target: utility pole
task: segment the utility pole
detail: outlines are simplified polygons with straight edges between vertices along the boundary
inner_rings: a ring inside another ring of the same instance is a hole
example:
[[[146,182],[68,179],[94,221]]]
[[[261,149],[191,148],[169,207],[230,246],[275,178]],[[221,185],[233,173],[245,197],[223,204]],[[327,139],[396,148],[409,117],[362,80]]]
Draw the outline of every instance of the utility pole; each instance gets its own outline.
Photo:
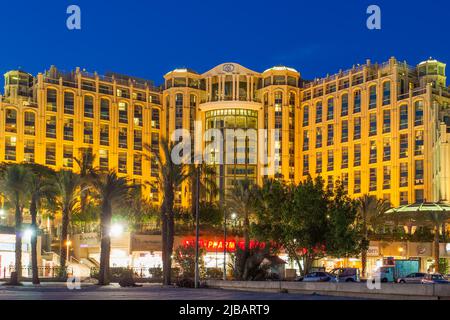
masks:
[[[195,198],[196,204],[196,231],[195,256],[195,288],[199,288],[199,203],[200,181],[200,164],[198,164],[197,167],[197,171],[196,192],[196,200]]]

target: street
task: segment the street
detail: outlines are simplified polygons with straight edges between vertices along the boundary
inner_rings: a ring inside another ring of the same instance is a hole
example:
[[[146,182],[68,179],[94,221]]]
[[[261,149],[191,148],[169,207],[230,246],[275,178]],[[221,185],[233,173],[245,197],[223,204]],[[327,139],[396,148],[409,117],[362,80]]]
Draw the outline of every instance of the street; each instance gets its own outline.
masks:
[[[0,300],[352,300],[347,298],[329,296],[262,292],[248,292],[205,288],[197,289],[170,287],[164,287],[158,284],[144,284],[143,287],[127,288],[122,288],[117,284],[113,284],[103,287],[91,284],[86,284],[82,283],[80,289],[69,290],[65,283],[43,283],[38,286],[34,286],[29,283],[24,283],[23,286],[15,287],[0,285]]]

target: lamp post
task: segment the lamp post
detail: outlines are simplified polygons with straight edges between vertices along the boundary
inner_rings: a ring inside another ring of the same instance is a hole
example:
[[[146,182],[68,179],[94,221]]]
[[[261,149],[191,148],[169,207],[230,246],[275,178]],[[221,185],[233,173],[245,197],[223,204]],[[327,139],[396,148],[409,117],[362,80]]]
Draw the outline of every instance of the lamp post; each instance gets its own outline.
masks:
[[[223,252],[223,280],[226,281],[226,263],[227,245],[227,211],[228,210],[224,209],[224,233]]]
[[[200,164],[197,165],[196,197],[196,219],[195,217],[196,223],[196,229],[195,233],[196,233],[195,254],[195,288],[199,288],[199,203],[200,181]]]
[[[69,252],[71,244],[71,241],[69,239],[69,235],[67,235],[66,246],[66,260],[69,261],[70,261],[69,256]]]

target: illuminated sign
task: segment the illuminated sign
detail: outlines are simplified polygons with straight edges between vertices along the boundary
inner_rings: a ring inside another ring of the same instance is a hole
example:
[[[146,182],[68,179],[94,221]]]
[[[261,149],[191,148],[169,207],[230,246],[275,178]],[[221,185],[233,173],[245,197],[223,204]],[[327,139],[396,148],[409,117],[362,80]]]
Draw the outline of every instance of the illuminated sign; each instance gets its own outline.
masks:
[[[199,239],[199,247],[203,247],[207,251],[223,251],[225,247],[228,252],[236,252],[236,246],[240,246],[238,247],[244,250],[245,242],[243,241],[236,242],[235,240],[228,240],[224,242],[223,240]],[[265,243],[256,241],[251,239],[250,244],[250,249],[258,248],[265,249]],[[195,240],[184,240],[183,242],[184,246],[195,246]]]

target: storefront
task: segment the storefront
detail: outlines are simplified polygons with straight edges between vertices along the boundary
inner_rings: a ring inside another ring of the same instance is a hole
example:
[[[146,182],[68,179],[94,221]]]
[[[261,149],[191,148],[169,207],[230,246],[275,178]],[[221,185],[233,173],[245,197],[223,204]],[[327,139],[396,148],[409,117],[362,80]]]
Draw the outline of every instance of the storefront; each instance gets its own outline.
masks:
[[[15,233],[2,233],[0,236],[0,271],[1,273],[0,278],[6,278],[10,276],[11,271],[14,271],[15,263],[15,242],[16,238]],[[30,237],[22,237],[22,265],[23,267],[22,274],[25,278],[31,276],[31,252]],[[40,240],[38,236],[38,252],[40,252]],[[38,259],[38,263],[40,266],[40,253]]]

